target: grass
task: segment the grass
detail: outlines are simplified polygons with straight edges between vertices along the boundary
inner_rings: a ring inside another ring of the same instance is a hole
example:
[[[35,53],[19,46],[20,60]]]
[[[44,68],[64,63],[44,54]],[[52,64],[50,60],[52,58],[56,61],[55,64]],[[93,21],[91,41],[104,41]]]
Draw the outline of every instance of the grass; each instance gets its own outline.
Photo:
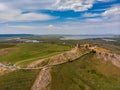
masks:
[[[109,62],[107,62],[107,63],[102,60],[97,59],[95,55],[91,53],[92,54],[88,54],[80,58],[75,61],[70,62],[65,64],[54,66],[53,66],[51,71],[52,79],[51,86],[51,90],[120,90],[120,69],[119,69],[114,66]],[[58,40],[59,37],[47,37],[47,38],[42,36],[40,40],[38,37],[38,40],[46,41],[43,43],[34,43],[8,44],[0,44],[0,49],[9,48],[16,48],[15,51],[10,52],[7,54],[3,56],[0,56],[0,62],[10,64],[16,64],[21,66],[25,66],[34,61],[39,59],[46,58],[71,49],[71,47],[73,47],[78,43],[82,44],[85,43],[97,44],[99,46],[105,47],[109,49],[110,48],[111,50],[119,53],[120,45],[118,42],[106,42],[102,40],[98,39],[84,40],[75,40],[77,41],[71,40],[66,41],[62,40]],[[37,70],[26,70],[28,71],[20,70],[16,70],[18,71],[11,72],[6,74],[2,76],[0,76],[0,90],[30,90],[31,87],[39,71]],[[46,61],[41,64],[46,65],[47,63],[47,61]],[[37,39],[37,37],[33,38],[31,39]]]
[[[26,43],[22,44],[18,44],[15,46],[16,50],[11,52],[11,53],[6,54],[8,55],[0,56],[0,62],[4,63],[8,63],[12,64],[19,63],[19,66],[21,63],[21,65],[25,63],[26,64],[27,64],[35,60],[36,60],[52,56],[52,55],[56,55],[57,54],[71,49],[69,48],[71,47],[58,45],[54,44],[42,43]]]
[[[0,44],[0,49],[9,48],[10,48],[15,46],[15,44]]]
[[[94,54],[90,53],[92,54],[88,54],[81,58],[76,61],[71,62],[66,64],[55,66],[52,69],[51,73],[52,77],[51,90],[120,90],[120,69],[118,68],[117,68],[110,63],[105,63],[104,61],[100,60],[97,59]]]
[[[31,87],[38,73],[38,71],[36,70],[32,71],[32,70],[23,71],[25,70],[19,70],[9,73],[5,74],[5,75],[0,77],[0,90],[30,90]]]

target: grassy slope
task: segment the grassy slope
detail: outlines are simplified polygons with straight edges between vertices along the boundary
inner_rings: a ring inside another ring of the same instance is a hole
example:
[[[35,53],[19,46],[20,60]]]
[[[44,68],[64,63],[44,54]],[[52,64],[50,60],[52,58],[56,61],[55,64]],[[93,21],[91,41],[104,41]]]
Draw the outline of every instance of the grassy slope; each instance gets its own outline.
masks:
[[[5,62],[9,62],[13,64],[18,62],[19,61],[21,62],[21,61],[25,61],[26,64],[28,64],[26,63],[28,60],[28,63],[29,63],[34,60],[43,58],[51,56],[62,52],[70,49],[70,47],[66,46],[57,45],[53,44],[42,43],[38,44],[31,43],[28,43],[24,44],[19,44],[16,46],[14,47],[17,48],[16,50],[6,55],[2,56],[0,56],[0,62],[7,63]],[[25,62],[22,62],[23,63]]]
[[[0,49],[9,48],[10,48],[15,46],[15,44],[0,44]]]
[[[8,73],[3,76],[0,77],[0,90],[30,90],[31,87],[38,73],[38,71],[36,70],[33,71],[31,70],[26,71],[20,70],[16,71],[13,72],[9,73]]]
[[[55,66],[52,69],[52,73],[51,71],[52,77],[52,79],[51,90],[120,90],[120,69],[117,68],[110,63],[106,63],[101,61],[101,60],[96,59],[94,54],[89,54],[81,58],[76,61],[61,65]]]
[[[66,46],[51,44],[43,43],[37,44],[31,43],[28,43],[24,44],[19,44],[15,45],[5,44],[0,44],[0,47],[1,49],[6,48],[18,48],[14,50],[16,51],[9,52],[9,54],[2,56],[0,56],[0,62],[9,62],[13,64],[20,61],[26,61],[21,63],[23,64],[27,64],[33,61],[34,60],[47,57],[63,52],[70,49],[70,47]],[[32,85],[34,80],[35,80],[36,76],[38,73],[39,72],[35,70],[31,71],[30,70],[26,71],[20,70],[18,71],[13,71],[15,72],[8,73],[2,76],[0,76],[0,90],[30,90],[30,89]]]

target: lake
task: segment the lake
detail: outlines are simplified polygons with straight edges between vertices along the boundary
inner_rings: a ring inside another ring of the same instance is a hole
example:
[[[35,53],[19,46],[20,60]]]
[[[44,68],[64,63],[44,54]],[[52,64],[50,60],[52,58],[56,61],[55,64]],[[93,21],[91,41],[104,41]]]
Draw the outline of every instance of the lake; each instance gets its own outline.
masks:
[[[72,36],[67,35],[69,36],[64,36],[60,39],[63,40],[78,40],[85,39],[89,39],[102,38],[106,38],[115,37],[112,35],[81,35],[77,36],[79,35],[75,36],[70,35]]]

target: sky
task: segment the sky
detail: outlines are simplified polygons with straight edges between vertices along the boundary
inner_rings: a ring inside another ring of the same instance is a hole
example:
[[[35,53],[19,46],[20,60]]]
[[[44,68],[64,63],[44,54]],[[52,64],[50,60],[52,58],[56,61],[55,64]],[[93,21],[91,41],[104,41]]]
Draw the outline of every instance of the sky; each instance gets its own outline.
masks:
[[[69,34],[76,35],[88,34],[120,34],[120,0],[0,0],[0,34],[42,34],[40,35],[47,34]]]

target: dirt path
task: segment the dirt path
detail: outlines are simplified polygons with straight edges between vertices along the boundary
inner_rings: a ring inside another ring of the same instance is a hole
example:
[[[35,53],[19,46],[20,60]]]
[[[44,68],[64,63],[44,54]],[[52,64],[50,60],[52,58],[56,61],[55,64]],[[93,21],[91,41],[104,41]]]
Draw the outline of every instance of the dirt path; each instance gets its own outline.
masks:
[[[62,64],[69,63],[67,62],[78,60],[76,59],[80,58],[85,55],[91,52],[88,52],[90,51],[83,53],[85,54],[80,53],[80,50],[77,48],[75,48],[71,50],[61,54],[53,56],[48,59],[50,59],[47,65],[40,67],[30,67],[24,68],[15,66],[14,68],[20,70],[33,70],[40,69],[40,72],[35,81],[32,87],[31,86],[31,90],[50,90],[51,77],[51,73],[50,73],[52,65],[53,66]],[[37,64],[39,64],[38,62]]]
[[[41,69],[41,70],[34,83],[31,89],[32,90],[50,90],[51,77],[52,79],[51,75],[50,70],[51,72],[51,67],[53,66],[62,64],[70,62],[69,61],[68,59],[67,61],[59,62],[58,64],[58,62],[54,64],[52,63],[51,63],[48,65],[42,67],[34,68],[25,68],[28,69]],[[86,52],[88,53],[85,53],[81,55],[80,56],[73,59],[70,61],[74,61],[78,59],[79,58],[83,57],[83,56],[88,54],[91,52]],[[23,68],[22,67],[22,69],[23,69]]]
[[[42,69],[39,74],[32,87],[31,90],[50,90],[49,86],[51,82],[51,73],[50,72],[51,68],[50,67],[46,67]]]

